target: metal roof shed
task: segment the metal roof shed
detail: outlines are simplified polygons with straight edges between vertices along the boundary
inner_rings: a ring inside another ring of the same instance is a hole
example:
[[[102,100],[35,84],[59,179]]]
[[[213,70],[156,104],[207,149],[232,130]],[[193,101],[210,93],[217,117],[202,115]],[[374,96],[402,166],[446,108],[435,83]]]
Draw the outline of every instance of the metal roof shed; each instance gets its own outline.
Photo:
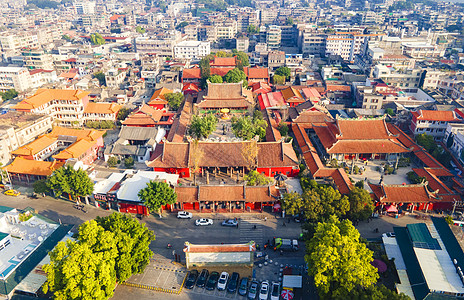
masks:
[[[302,288],[302,276],[300,275],[284,275],[282,284],[283,288]]]

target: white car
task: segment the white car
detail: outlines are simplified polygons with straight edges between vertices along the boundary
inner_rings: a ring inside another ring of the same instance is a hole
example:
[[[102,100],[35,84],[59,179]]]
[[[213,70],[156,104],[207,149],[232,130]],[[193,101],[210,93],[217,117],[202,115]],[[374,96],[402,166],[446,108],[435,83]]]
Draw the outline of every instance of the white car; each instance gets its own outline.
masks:
[[[192,217],[192,213],[184,211],[179,211],[177,215],[177,218],[182,219],[191,219]]]
[[[269,291],[269,281],[266,280],[261,283],[261,288],[259,294],[259,299],[262,300],[266,300],[268,299]]]
[[[213,220],[211,219],[202,218],[195,221],[195,223],[196,226],[202,226],[211,225],[213,224]]]
[[[229,275],[227,272],[222,272],[218,281],[217,285],[217,289],[220,290],[225,290],[228,281]]]

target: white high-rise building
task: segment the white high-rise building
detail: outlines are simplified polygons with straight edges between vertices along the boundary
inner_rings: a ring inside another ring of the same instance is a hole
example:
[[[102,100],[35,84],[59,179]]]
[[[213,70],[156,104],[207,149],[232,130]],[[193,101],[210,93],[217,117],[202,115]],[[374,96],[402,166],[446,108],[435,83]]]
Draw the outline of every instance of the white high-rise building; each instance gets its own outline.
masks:
[[[0,91],[3,92],[7,91],[11,89],[15,89],[16,91],[21,92],[31,87],[30,84],[30,76],[29,72],[26,68],[18,67],[0,67]]]
[[[95,14],[95,12],[96,2],[90,1],[80,0],[82,1],[76,1],[74,4],[77,14],[82,15]]]

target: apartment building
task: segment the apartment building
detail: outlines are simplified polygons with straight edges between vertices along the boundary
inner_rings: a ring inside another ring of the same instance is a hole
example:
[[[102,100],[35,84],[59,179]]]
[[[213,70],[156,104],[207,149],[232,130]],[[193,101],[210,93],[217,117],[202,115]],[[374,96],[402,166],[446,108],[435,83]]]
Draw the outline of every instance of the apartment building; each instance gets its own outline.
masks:
[[[211,52],[210,46],[210,42],[194,41],[183,41],[174,46],[174,58],[175,58],[198,59],[210,54]]]
[[[52,129],[53,120],[51,116],[47,115],[42,115],[11,111],[0,116],[0,163],[5,166],[11,158],[10,153],[22,146],[33,141],[34,139]]]
[[[24,66],[31,70],[36,69],[53,70],[54,68],[52,55],[44,52],[44,50],[38,49],[26,48],[21,51],[21,56],[23,56]]]
[[[4,92],[11,89],[15,89],[16,91],[21,92],[26,90],[32,86],[30,84],[31,80],[29,72],[26,68],[20,67],[0,67],[0,92]]]
[[[382,65],[376,65],[373,70],[373,75],[375,78],[379,78],[383,80],[388,86],[397,87],[405,89],[412,88],[418,88],[420,84],[420,80],[423,72],[425,72],[421,69],[417,69],[407,70],[399,72],[393,68]]]
[[[339,55],[345,60],[354,61],[356,55],[361,54],[365,48],[366,43],[371,40],[379,40],[383,38],[384,34],[364,34],[357,32],[339,32],[327,36],[326,41],[326,48],[325,55]]]
[[[464,124],[458,123],[448,123],[446,129],[443,141],[444,141],[447,147],[451,152],[457,160],[458,159],[464,165]]]
[[[236,47],[237,51],[248,52],[249,48],[249,38],[247,37],[241,37],[236,39]]]
[[[268,46],[269,49],[277,49],[281,46],[281,42],[282,32],[279,26],[274,25],[270,25],[266,30],[266,42]]]
[[[280,67],[285,65],[286,56],[284,51],[279,51],[275,50],[273,51],[269,51],[268,56],[268,67],[271,69],[276,69]]]
[[[88,93],[81,90],[46,89],[38,89],[35,94],[22,101],[13,107],[16,111],[33,113],[51,116],[56,122],[63,126],[82,126],[84,122],[84,109],[89,101]]]
[[[302,34],[301,49],[303,55],[305,56],[312,55],[319,56],[323,56],[325,55],[326,47],[326,38],[328,38],[324,35],[320,35],[309,30],[305,30]]]
[[[156,53],[159,57],[173,57],[174,53],[173,52],[174,46],[182,41],[182,37],[180,32],[176,31],[169,31],[164,37],[159,39],[155,39],[147,37],[137,37],[135,40],[135,44],[136,52],[140,54]]]
[[[217,40],[224,39],[234,39],[238,31],[237,21],[233,20],[227,20],[222,22],[217,22],[212,26],[216,27],[216,36]]]
[[[114,69],[110,69],[105,73],[106,86],[110,88],[119,88],[120,86],[124,81],[126,77],[126,72],[122,70]]]
[[[207,25],[203,25],[205,26],[201,26],[198,30],[198,40],[202,41],[215,42],[217,39],[217,29],[215,26]]]
[[[143,78],[145,83],[145,87],[148,88],[155,88],[156,84],[156,77],[159,73],[160,65],[160,58],[155,54],[146,54],[142,56],[141,61],[142,67],[141,74],[141,78]]]
[[[5,32],[0,34],[0,44],[2,51],[6,53],[9,52],[19,52],[23,47],[35,48],[39,46],[38,39],[37,35],[30,32],[26,32],[22,31],[24,32],[18,33]]]
[[[446,48],[438,45],[432,45],[427,43],[421,42],[403,42],[402,44],[403,50],[403,54],[407,55],[413,58],[423,58],[442,57],[444,56]]]
[[[425,110],[412,111],[412,118],[411,122],[410,127],[411,132],[415,135],[425,133],[433,136],[435,140],[440,141],[444,138],[448,124],[451,123],[461,123],[461,120],[459,119],[454,111],[447,111]]]

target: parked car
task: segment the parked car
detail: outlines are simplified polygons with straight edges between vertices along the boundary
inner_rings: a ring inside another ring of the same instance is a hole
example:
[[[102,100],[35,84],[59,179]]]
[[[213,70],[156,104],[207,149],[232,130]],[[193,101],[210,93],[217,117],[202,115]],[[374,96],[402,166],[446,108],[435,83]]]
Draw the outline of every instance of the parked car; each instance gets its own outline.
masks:
[[[195,223],[196,226],[202,226],[211,225],[213,224],[213,220],[211,219],[202,218],[195,221]]]
[[[192,217],[192,213],[184,211],[179,211],[177,214],[177,218],[182,219],[191,219]]]
[[[220,290],[225,290],[226,288],[229,276],[230,275],[226,272],[222,272],[218,281],[217,285],[217,289]]]
[[[224,226],[233,227],[237,227],[238,223],[239,222],[235,219],[227,219],[229,220],[224,220],[221,225]]]
[[[266,280],[261,283],[261,288],[259,294],[259,299],[262,300],[266,300],[268,299],[269,291],[269,281]]]
[[[383,232],[382,237],[394,237],[392,238],[396,237],[396,236],[394,232],[385,232],[387,233],[384,233]]]
[[[200,274],[197,280],[196,285],[199,287],[204,287],[206,283],[209,274],[208,270],[204,269],[203,269]]]
[[[245,296],[247,293],[249,279],[248,277],[244,277],[242,278],[241,278],[238,291],[238,294],[242,296]]]
[[[5,190],[4,194],[10,196],[14,196],[16,197],[20,195],[21,193],[19,191],[12,189],[10,189],[6,191]]]
[[[218,272],[212,272],[209,277],[205,286],[206,290],[214,290],[215,286],[216,287],[219,277],[220,276]]]
[[[198,271],[196,270],[191,270],[189,274],[186,281],[184,286],[188,289],[192,289],[194,286],[198,276]]]
[[[270,299],[273,300],[279,300],[280,296],[280,283],[276,282],[272,282],[271,293]]]
[[[248,291],[248,299],[252,300],[256,299],[257,294],[258,292],[259,286],[259,282],[255,280],[253,280]]]
[[[233,272],[230,279],[227,287],[227,291],[230,293],[235,293],[237,289],[239,278],[239,274],[235,272]]]

